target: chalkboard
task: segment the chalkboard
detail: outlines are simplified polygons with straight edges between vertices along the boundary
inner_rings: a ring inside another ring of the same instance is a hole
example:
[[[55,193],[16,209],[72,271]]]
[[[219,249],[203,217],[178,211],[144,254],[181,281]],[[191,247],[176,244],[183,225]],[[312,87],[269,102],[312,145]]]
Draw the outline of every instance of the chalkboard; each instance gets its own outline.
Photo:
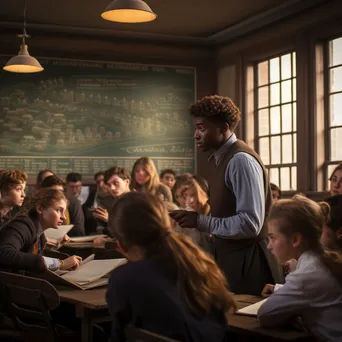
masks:
[[[41,169],[50,168],[62,177],[72,171],[80,172],[84,177],[90,177],[96,172],[114,165],[122,166],[131,169],[135,160],[142,156],[150,156],[155,162],[158,169],[171,168],[179,172],[195,172],[195,158],[192,123],[187,110],[195,99],[195,68],[109,62],[97,62],[38,58],[45,70],[36,74],[18,74],[2,71],[0,78],[0,169],[21,168],[33,176]],[[1,65],[5,64],[9,57],[0,56]]]

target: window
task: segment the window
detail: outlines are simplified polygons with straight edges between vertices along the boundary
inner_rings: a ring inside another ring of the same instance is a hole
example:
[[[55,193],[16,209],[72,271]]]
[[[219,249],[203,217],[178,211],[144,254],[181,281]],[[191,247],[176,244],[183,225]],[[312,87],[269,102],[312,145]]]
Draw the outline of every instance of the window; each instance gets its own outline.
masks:
[[[260,156],[269,171],[270,181],[278,185],[281,189],[286,191],[297,189],[297,148],[296,105],[296,57],[295,52],[292,52],[259,62],[254,67],[254,109],[256,146]]]
[[[342,37],[331,40],[327,43],[326,49],[325,78],[326,89],[325,104],[326,116],[325,114],[326,122],[326,134],[325,138],[326,152],[326,169],[327,175],[326,179],[330,177],[331,173],[335,167],[342,159]]]

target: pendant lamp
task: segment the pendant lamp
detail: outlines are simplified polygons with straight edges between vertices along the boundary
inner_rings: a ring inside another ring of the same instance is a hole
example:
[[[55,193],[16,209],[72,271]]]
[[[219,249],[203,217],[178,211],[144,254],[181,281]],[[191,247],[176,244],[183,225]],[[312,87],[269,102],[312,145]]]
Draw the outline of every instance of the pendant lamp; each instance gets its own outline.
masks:
[[[149,22],[154,20],[158,17],[147,4],[142,0],[113,0],[105,9],[101,16],[105,20],[117,22],[122,23],[140,23]]]
[[[24,7],[24,23],[23,34],[17,36],[22,39],[19,52],[17,56],[12,57],[3,68],[5,70],[10,72],[19,73],[31,73],[40,72],[44,70],[44,69],[38,61],[37,59],[31,56],[28,51],[28,47],[26,44],[25,39],[30,37],[26,32],[26,0],[25,0]]]

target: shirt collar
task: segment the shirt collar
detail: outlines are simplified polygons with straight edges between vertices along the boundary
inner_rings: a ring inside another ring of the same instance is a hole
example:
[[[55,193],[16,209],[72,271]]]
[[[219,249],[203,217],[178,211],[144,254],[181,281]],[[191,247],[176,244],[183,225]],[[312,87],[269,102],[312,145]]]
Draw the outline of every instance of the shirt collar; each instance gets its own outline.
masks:
[[[227,151],[237,140],[235,133],[233,133],[225,143],[209,157],[208,161],[210,161],[213,159],[215,160],[215,164],[217,165],[222,157]]]

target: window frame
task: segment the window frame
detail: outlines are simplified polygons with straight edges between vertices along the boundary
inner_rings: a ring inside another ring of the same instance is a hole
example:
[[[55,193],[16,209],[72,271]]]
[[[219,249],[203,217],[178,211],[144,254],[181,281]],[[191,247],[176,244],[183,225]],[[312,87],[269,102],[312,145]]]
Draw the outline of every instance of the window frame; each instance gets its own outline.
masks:
[[[295,123],[296,131],[293,130],[294,124],[294,120],[297,120],[297,107],[298,99],[296,94],[296,99],[293,100],[294,91],[293,86],[293,80],[297,81],[297,70],[295,70],[295,77],[294,74],[294,67],[297,69],[297,55],[296,49],[293,47],[254,61],[251,65],[253,74],[253,110],[254,142],[255,150],[260,156],[260,138],[268,138],[270,163],[272,154],[271,137],[280,137],[280,163],[276,164],[265,164],[266,169],[270,172],[271,169],[278,169],[278,178],[277,185],[280,186],[281,176],[281,169],[288,167],[289,169],[289,177],[290,187],[293,186],[293,179],[292,168],[296,166],[296,179],[295,181],[296,189],[284,190],[290,192],[296,192],[298,188],[298,127],[297,122]],[[279,106],[280,108],[280,113],[282,113],[282,108],[283,104],[281,101],[282,97],[282,91],[281,82],[291,80],[291,101],[284,103],[291,105],[291,131],[286,132],[282,132],[283,125],[282,114],[280,118],[280,132],[276,134],[271,134],[271,117],[270,112],[271,108]],[[268,109],[269,113],[268,118],[269,134],[260,136],[259,133],[259,94],[258,90],[264,86],[268,86],[268,106],[262,108]],[[296,162],[286,163],[282,163],[283,144],[282,137],[285,135],[290,135],[292,143],[292,160],[294,160],[294,156],[296,156]],[[289,54],[291,57],[291,76],[283,80],[281,77],[281,57]],[[268,83],[261,85],[258,84],[258,69],[259,63],[268,62]],[[270,61],[274,58],[279,58],[279,81],[275,82],[271,82],[270,77]],[[279,92],[280,102],[275,105],[270,105],[271,84],[279,84]],[[296,116],[294,119],[293,110],[294,105],[296,108]],[[292,59],[295,58],[295,67]],[[294,134],[296,134],[296,139],[294,139]],[[297,94],[297,84],[296,86],[296,92]],[[297,144],[294,146],[294,141]]]

